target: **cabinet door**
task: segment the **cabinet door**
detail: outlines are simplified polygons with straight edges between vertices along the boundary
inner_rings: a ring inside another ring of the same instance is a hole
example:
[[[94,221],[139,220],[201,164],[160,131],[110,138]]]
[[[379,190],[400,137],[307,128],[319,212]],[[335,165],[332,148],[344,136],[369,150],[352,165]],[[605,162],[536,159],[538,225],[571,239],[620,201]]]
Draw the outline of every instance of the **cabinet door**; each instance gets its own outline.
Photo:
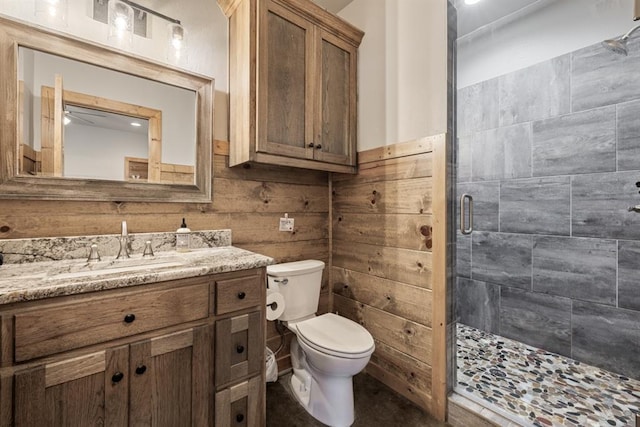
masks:
[[[215,399],[215,407],[216,427],[257,427],[265,425],[265,419],[264,404],[261,397],[265,395],[265,384],[260,375],[244,382],[225,389],[217,393]]]
[[[128,345],[43,365],[15,373],[14,382],[14,422],[16,427],[68,426],[125,426],[128,422]]]
[[[315,127],[315,159],[324,162],[348,165],[355,165],[354,148],[356,143],[357,101],[357,49],[351,45],[324,30],[318,30],[319,59],[318,72],[320,77],[317,82],[320,86],[320,95],[316,101],[318,112]]]
[[[213,355],[212,351],[213,341],[213,325],[201,326],[131,344],[129,372],[130,378],[130,426],[164,426],[168,427],[189,426],[213,426]]]
[[[312,159],[314,149],[308,145],[313,144],[313,122],[314,118],[313,83],[308,77],[313,72],[314,30],[312,24],[272,1],[260,2],[261,21],[259,43],[259,55],[260,59],[258,93],[258,138],[256,151],[271,154],[291,157]]]
[[[265,314],[260,311],[250,313],[216,321],[215,383],[218,388],[248,376],[259,374],[261,370],[265,368],[265,343],[263,330],[264,326],[262,320]]]

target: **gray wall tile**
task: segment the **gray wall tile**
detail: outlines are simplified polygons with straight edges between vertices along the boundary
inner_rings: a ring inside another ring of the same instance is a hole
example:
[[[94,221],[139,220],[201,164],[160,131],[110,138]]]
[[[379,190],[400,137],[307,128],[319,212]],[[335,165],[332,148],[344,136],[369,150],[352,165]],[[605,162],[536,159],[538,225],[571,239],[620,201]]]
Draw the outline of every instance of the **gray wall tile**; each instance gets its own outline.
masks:
[[[516,178],[526,178],[532,176],[532,161],[531,157],[532,141],[532,132],[531,123],[525,123],[497,129],[499,139],[503,141],[504,149],[504,166],[503,179]]]
[[[499,211],[499,196],[500,184],[497,180],[492,182],[483,182],[459,184],[457,202],[459,204],[461,195],[466,193],[473,197],[473,220],[474,230],[483,231],[498,231]],[[459,225],[459,214],[458,216],[458,227]],[[459,205],[456,211],[459,212]]]
[[[630,39],[629,48],[629,55],[625,56],[614,53],[604,48],[598,43],[572,53],[571,88],[571,103],[573,112],[634,100],[640,98],[640,81],[637,77],[637,73],[640,68],[640,39]]]
[[[525,123],[476,133],[470,141],[472,162],[472,178],[474,181],[531,177],[531,124]]]
[[[456,240],[456,267],[458,276],[462,277],[471,278],[471,251],[472,235],[462,235],[458,230]]]
[[[617,162],[618,170],[636,170],[640,169],[640,101],[617,105]]]
[[[531,289],[531,262],[532,240],[531,236],[484,232],[474,232],[472,242],[472,279],[526,289]]]
[[[492,79],[470,86],[458,90],[457,95],[457,132],[459,136],[464,136],[477,131],[490,129],[498,126],[498,79]]]
[[[466,136],[457,138],[457,182],[464,182],[471,181],[471,176],[472,172],[471,167],[471,142],[473,138],[470,136]]]
[[[628,211],[629,206],[640,204],[640,196],[634,183],[640,180],[639,172],[620,172],[588,175],[579,175],[572,178],[572,230],[573,236],[608,238],[615,239],[640,240],[640,214]]]
[[[570,235],[570,177],[557,177],[507,181],[502,182],[500,189],[500,232],[531,233],[561,235]]]
[[[457,285],[457,299],[458,321],[469,326],[489,332],[499,334],[499,305],[500,287],[489,283],[461,278],[458,278]]]
[[[572,328],[573,358],[634,378],[640,378],[640,316],[640,312],[626,310],[590,303],[575,301],[573,305],[572,318]]]
[[[607,107],[534,122],[532,131],[533,145],[533,176],[543,176],[616,171],[616,110],[614,106]]]
[[[569,79],[570,61],[569,55],[564,55],[500,77],[499,78],[499,125],[503,126],[547,118],[569,113],[570,109],[569,95],[570,85]]]
[[[640,242],[626,241],[618,241],[618,307],[640,311]]]
[[[474,133],[470,140],[472,181],[492,180],[501,179],[504,174],[505,153],[503,143],[497,137],[497,129]]]
[[[612,240],[541,236],[534,238],[533,251],[533,290],[539,292],[616,306],[616,270],[617,246],[616,241]]]
[[[514,339],[559,354],[570,356],[571,352],[571,300],[565,298],[552,296],[515,289],[507,288],[501,288],[500,311],[500,334],[505,337]]]

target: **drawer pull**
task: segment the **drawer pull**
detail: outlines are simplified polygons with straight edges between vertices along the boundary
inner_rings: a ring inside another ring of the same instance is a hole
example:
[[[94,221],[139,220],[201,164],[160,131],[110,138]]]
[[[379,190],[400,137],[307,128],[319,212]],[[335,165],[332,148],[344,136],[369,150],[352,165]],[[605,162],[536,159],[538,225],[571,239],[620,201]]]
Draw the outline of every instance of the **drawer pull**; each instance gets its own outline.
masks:
[[[237,295],[238,299],[242,300],[246,297],[246,293],[241,291]]]
[[[320,144],[316,144],[315,148],[319,150],[320,149],[322,148],[322,145]]]
[[[135,314],[127,314],[126,316],[125,314],[124,321],[126,323],[130,323],[134,322],[136,317]]]
[[[117,383],[121,381],[124,377],[124,374],[121,372],[116,372],[112,377],[112,381],[113,383]]]
[[[240,345],[239,344],[236,348],[237,353],[240,354],[244,352],[245,348],[244,346]]]
[[[244,420],[244,415],[242,414],[237,414],[236,417],[236,422],[238,423],[242,423]]]
[[[141,375],[145,373],[147,368],[146,367],[145,365],[141,365],[141,366],[136,367],[135,372],[137,375]]]

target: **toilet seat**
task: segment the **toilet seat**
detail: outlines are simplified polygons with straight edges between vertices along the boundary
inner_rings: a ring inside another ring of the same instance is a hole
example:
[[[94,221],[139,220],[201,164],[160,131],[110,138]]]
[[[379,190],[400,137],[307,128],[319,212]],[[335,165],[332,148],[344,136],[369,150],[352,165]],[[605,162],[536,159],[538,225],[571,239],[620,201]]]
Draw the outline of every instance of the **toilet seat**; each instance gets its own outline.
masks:
[[[308,346],[320,352],[338,357],[354,359],[367,357],[373,352],[374,346],[374,342],[370,333],[363,327],[357,323],[343,317],[330,313],[322,315],[295,324],[297,332],[298,339],[302,340]]]

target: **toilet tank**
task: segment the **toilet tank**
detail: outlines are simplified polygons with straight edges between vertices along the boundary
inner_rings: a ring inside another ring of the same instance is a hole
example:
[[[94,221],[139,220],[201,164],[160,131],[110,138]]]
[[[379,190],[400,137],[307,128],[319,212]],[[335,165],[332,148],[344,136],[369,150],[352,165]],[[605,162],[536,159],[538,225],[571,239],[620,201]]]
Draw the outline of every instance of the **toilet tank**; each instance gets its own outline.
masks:
[[[305,318],[315,314],[318,309],[319,298],[322,279],[322,274],[324,267],[324,262],[316,260],[306,260],[301,261],[272,265],[267,267],[268,286],[272,290],[276,284],[285,301],[285,310],[278,320],[289,321]]]

